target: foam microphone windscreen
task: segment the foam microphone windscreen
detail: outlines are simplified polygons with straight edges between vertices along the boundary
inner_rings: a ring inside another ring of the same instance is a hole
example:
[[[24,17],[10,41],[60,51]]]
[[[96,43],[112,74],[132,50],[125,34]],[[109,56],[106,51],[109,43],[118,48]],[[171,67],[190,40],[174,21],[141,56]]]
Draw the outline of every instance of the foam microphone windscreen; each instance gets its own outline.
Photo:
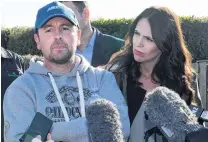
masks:
[[[197,119],[186,104],[186,102],[180,98],[179,94],[165,87],[158,87],[153,90],[148,93],[147,93],[144,104],[145,109],[145,113],[147,114],[149,120],[158,127],[163,134],[167,139],[170,142],[184,142],[185,140],[185,136],[189,133],[197,130],[202,127],[202,126],[198,124]]]
[[[86,115],[88,122],[89,139],[93,142],[124,142],[124,137],[122,131],[122,126],[120,120],[120,115],[118,111],[116,106],[111,102],[105,99],[98,99],[94,101],[86,108]]]

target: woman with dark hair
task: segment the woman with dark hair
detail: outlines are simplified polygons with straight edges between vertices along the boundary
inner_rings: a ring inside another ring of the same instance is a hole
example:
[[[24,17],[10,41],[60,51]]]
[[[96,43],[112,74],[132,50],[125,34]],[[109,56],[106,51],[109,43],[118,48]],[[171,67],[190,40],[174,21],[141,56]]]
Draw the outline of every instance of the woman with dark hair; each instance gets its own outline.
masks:
[[[129,114],[131,125],[135,117],[139,111],[144,111],[140,109],[144,99],[146,93],[159,86],[164,86],[180,94],[181,98],[184,99],[188,106],[193,103],[201,106],[201,103],[198,92],[192,88],[194,83],[195,82],[193,78],[194,76],[191,64],[192,57],[186,46],[184,41],[179,17],[166,7],[151,7],[146,9],[134,20],[126,37],[124,50],[119,51],[118,53],[114,54],[110,61],[106,66],[107,69],[114,73],[118,84],[123,94],[126,99],[129,109]]]

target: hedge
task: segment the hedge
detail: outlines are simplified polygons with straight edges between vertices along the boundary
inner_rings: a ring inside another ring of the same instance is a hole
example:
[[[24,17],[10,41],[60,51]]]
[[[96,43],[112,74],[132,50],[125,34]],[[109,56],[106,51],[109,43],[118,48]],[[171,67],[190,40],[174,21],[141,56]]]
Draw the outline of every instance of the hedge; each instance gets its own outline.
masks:
[[[192,54],[193,58],[193,62],[197,60],[208,59],[208,17],[201,18],[193,17],[181,17],[182,27],[186,43],[188,48]],[[40,53],[37,49],[33,38],[33,29],[30,27],[22,27],[6,28],[2,27],[1,34],[1,40],[2,46],[16,52],[21,55],[25,55],[29,54],[36,55],[40,55]],[[100,20],[92,21],[92,25],[97,28],[104,33],[112,35],[123,39],[128,30],[133,19],[115,19],[111,20],[99,19]]]

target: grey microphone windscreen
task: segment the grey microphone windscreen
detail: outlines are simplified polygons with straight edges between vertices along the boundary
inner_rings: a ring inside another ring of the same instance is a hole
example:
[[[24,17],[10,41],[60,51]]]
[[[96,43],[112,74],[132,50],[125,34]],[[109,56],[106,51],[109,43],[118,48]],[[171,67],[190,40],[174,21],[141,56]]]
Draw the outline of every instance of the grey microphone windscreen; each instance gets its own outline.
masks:
[[[197,131],[202,126],[198,124],[197,119],[186,104],[186,102],[180,98],[179,94],[165,87],[158,87],[146,94],[146,99],[144,103],[145,111],[150,121],[157,126],[168,140],[170,142],[182,142],[185,140],[185,136],[189,133],[193,131]]]
[[[118,111],[116,106],[111,102],[105,99],[97,99],[89,105],[86,109],[86,115],[88,122],[89,139],[93,142],[124,142],[124,137],[122,131],[120,119],[120,115]]]

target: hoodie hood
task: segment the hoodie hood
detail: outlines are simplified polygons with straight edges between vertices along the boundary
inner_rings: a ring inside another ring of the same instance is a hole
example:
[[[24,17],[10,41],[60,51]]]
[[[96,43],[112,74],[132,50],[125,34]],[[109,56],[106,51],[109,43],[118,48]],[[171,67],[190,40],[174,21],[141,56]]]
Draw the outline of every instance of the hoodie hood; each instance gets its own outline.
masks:
[[[54,77],[60,76],[64,75],[63,74],[53,71],[49,70],[48,68],[44,66],[43,60],[44,59],[36,56],[34,56],[30,61],[30,66],[28,70],[25,72],[33,74],[48,75],[49,71]],[[79,64],[75,64],[75,65],[71,72],[65,74],[65,76],[72,77],[72,76],[76,76],[76,72],[79,71],[80,75],[81,75],[87,71],[87,70],[90,66],[89,62],[81,55],[79,54],[75,54],[75,56],[79,56],[81,59],[80,63]]]

